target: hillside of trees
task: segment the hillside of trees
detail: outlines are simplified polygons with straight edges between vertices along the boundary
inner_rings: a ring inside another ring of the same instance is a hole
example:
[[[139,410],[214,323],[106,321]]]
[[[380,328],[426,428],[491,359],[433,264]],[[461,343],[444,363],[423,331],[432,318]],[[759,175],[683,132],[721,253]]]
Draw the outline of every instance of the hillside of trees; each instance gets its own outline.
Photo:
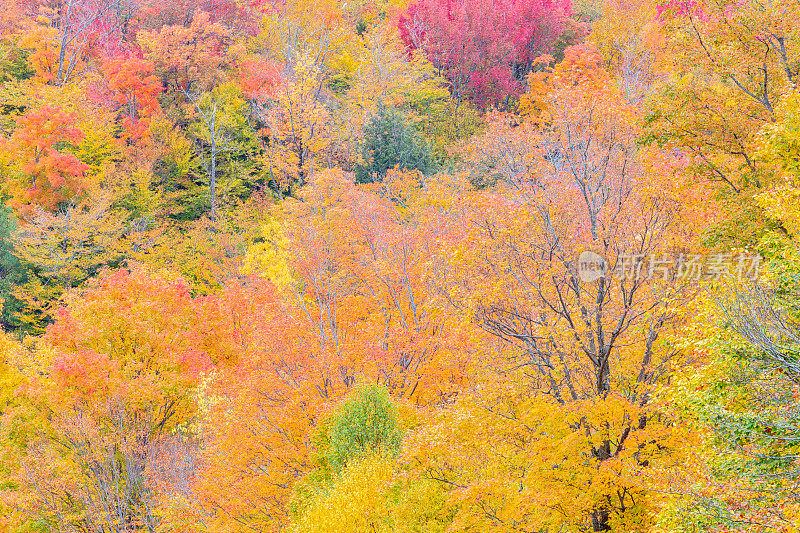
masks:
[[[800,532],[800,0],[0,0],[0,533],[584,533]]]

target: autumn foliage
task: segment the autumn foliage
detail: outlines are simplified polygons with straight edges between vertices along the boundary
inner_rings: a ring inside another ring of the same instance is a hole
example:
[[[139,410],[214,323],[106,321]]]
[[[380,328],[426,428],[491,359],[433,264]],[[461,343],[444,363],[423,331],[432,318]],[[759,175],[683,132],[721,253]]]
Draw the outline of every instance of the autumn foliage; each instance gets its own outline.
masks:
[[[551,53],[570,12],[569,2],[558,1],[517,1],[503,2],[462,0],[458,1],[424,0],[410,4],[407,13],[400,18],[399,24],[404,41],[409,48],[423,51],[428,59],[449,82],[453,94],[458,98],[471,97],[480,107],[500,103],[521,91],[525,77],[532,69],[538,56]]]
[[[800,532],[797,466],[800,320],[800,189],[797,1],[455,0],[371,1],[247,0],[0,0],[0,326],[0,531],[113,533],[646,532]]]
[[[8,154],[15,169],[16,177],[8,182],[9,191],[19,207],[37,204],[52,210],[57,204],[77,196],[86,190],[85,174],[89,167],[74,155],[60,148],[66,145],[75,144],[84,138],[84,133],[74,125],[76,116],[60,108],[52,107],[44,107],[39,110],[26,113],[20,120],[14,135],[8,141]]]

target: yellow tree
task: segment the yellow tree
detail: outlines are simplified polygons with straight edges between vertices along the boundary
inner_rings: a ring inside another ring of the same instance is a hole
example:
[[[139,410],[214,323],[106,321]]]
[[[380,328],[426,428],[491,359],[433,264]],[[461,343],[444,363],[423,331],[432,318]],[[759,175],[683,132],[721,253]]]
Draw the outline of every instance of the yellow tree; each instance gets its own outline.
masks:
[[[670,342],[689,299],[680,267],[669,262],[692,242],[693,229],[678,198],[679,188],[663,178],[656,184],[637,145],[636,115],[590,55],[554,77],[553,88],[545,102],[552,119],[542,127],[498,126],[484,135],[508,139],[522,162],[498,173],[501,180],[494,191],[462,198],[472,211],[461,235],[446,247],[443,255],[457,273],[449,294],[500,344],[485,341],[483,358],[473,358],[473,382],[435,426],[420,429],[409,441],[410,454],[425,476],[449,487],[458,506],[454,529],[503,531],[532,530],[649,531],[654,505],[646,490],[625,475],[630,466],[669,461],[669,450],[677,446],[676,435],[653,401],[654,393],[671,369],[681,365],[683,356]]]
[[[337,60],[351,46],[349,42],[354,41],[348,17],[339,3],[327,0],[322,2],[290,2],[269,5],[264,11],[259,35],[251,42],[254,49],[263,50],[264,60],[275,61],[282,65],[282,83],[269,93],[254,99],[254,118],[263,137],[266,162],[270,169],[273,186],[285,191],[298,184],[302,186],[314,169],[332,165],[326,160],[333,136],[329,111],[331,95],[328,85]]]
[[[311,172],[319,168],[325,163],[324,156],[331,142],[329,113],[323,101],[327,91],[322,70],[310,56],[304,56],[294,65],[292,74],[284,77],[283,82],[272,98],[258,104],[255,108],[255,117],[263,125],[261,132],[265,139],[264,156],[275,184],[282,190],[289,190],[296,184],[302,186],[307,180]]]
[[[632,2],[628,0],[607,0],[602,3],[602,17],[592,23],[591,32],[588,39],[597,49],[610,71],[614,74],[626,100],[632,103],[640,103],[652,93],[653,86],[659,74],[659,61],[663,52],[658,44],[660,39],[655,2]]]
[[[714,236],[719,240],[752,246],[769,227],[764,225],[762,213],[751,197],[761,189],[770,186],[772,178],[769,166],[759,156],[759,132],[764,125],[774,122],[776,105],[786,93],[796,88],[800,56],[791,43],[797,40],[798,25],[793,22],[800,16],[800,9],[795,1],[764,2],[717,2],[668,2],[659,9],[663,23],[662,32],[667,44],[663,57],[669,77],[659,87],[648,118],[648,131],[650,139],[685,156],[684,174],[698,180],[718,183],[717,189],[726,201],[723,205],[729,223],[714,230]]]

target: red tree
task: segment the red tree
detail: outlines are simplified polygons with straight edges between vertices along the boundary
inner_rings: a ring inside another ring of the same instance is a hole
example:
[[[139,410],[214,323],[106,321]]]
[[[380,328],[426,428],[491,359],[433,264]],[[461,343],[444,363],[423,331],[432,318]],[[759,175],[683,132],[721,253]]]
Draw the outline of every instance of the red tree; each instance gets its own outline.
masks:
[[[457,98],[470,97],[481,107],[495,104],[508,95],[518,93],[523,87],[522,81],[531,69],[537,56],[550,51],[561,33],[566,19],[571,15],[571,2],[567,0],[415,0],[399,21],[402,38],[410,50],[420,49],[450,83],[452,92]]]
[[[154,73],[154,67],[152,62],[133,56],[106,60],[104,69],[108,82],[108,86],[113,95],[114,102],[119,106],[119,110],[122,121],[128,135],[133,138],[141,137],[147,134],[148,120],[160,107],[156,96],[162,91],[162,87]]]

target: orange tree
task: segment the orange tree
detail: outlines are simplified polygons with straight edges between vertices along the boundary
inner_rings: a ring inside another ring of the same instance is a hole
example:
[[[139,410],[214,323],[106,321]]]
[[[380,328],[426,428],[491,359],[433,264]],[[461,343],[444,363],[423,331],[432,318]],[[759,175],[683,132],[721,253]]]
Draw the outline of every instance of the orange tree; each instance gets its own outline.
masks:
[[[449,297],[497,342],[484,341],[484,357],[474,358],[470,384],[452,408],[443,412],[439,424],[421,429],[410,437],[407,457],[418,464],[424,476],[448,486],[458,509],[453,527],[465,531],[476,529],[499,531],[535,530],[648,531],[652,523],[653,497],[627,474],[630,468],[670,460],[670,452],[679,445],[678,435],[653,402],[654,392],[671,370],[682,364],[683,354],[670,343],[690,295],[663,254],[690,243],[694,231],[678,198],[678,183],[656,182],[637,146],[636,116],[591,55],[577,55],[568,69],[553,73],[552,88],[543,101],[550,116],[545,124],[493,125],[486,142],[502,148],[505,159],[514,155],[520,163],[498,173],[499,185],[486,193],[465,195],[459,200],[471,210],[460,236],[444,246],[440,256],[451,267]],[[577,258],[587,250],[605,259],[607,268],[603,276],[580,277]]]
[[[25,366],[27,379],[20,390],[34,407],[34,416],[25,417],[10,431],[22,433],[27,425],[37,423],[41,426],[29,435],[19,459],[21,466],[14,476],[19,489],[10,495],[10,504],[30,520],[61,529],[103,530],[120,532],[138,528],[155,529],[160,521],[155,491],[148,473],[160,449],[181,437],[194,411],[191,390],[200,373],[212,364],[198,343],[191,327],[192,303],[186,283],[169,273],[152,274],[139,267],[105,274],[80,291],[72,294],[55,322],[37,344]]]

